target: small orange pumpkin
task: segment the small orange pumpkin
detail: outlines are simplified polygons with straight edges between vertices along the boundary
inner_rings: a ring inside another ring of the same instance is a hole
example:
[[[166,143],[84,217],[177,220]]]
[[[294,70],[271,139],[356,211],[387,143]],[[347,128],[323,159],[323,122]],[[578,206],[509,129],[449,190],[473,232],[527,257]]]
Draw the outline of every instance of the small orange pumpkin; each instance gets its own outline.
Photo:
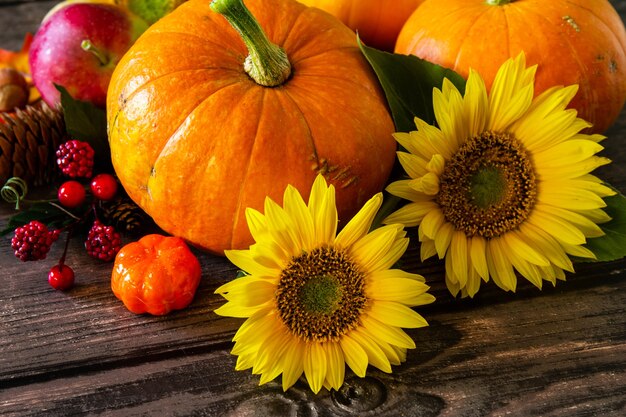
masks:
[[[424,0],[298,0],[303,4],[320,8],[339,18],[343,23],[358,33],[363,42],[369,46],[392,52],[398,35],[402,27],[410,15]]]
[[[603,133],[618,117],[626,99],[626,32],[622,21],[608,0],[426,0],[408,19],[399,35],[395,51],[402,54],[413,54],[424,59],[452,69],[467,77],[470,67],[480,72],[489,88],[500,65],[508,58],[517,56],[521,51],[525,52],[528,64],[538,64],[535,86],[536,94],[555,85],[579,84],[579,91],[569,107],[577,109],[581,118],[593,123],[593,132]]]
[[[384,186],[395,160],[394,128],[383,93],[373,72],[358,49],[354,33],[334,17],[315,8],[309,8],[293,0],[245,0],[267,36],[255,28],[255,40],[272,58],[272,65],[252,51],[255,59],[247,58],[250,46],[222,15],[211,9],[223,3],[236,8],[235,14],[248,13],[240,0],[190,0],[162,19],[145,32],[120,61],[113,74],[108,93],[107,113],[112,161],[118,177],[131,198],[151,216],[162,229],[219,255],[226,249],[246,247],[253,242],[244,216],[248,206],[262,211],[265,197],[281,202],[284,188],[290,183],[306,195],[318,173],[322,173],[337,189],[337,203],[340,220],[351,217],[364,202]],[[267,38],[280,45],[282,49],[267,42]]]
[[[111,288],[116,297],[121,300],[130,311],[137,314],[148,313],[154,315],[165,315],[171,311],[185,308],[192,302],[201,278],[201,267],[199,261],[181,238],[154,234],[143,236],[139,241],[127,244],[120,250],[116,256],[111,278]]]

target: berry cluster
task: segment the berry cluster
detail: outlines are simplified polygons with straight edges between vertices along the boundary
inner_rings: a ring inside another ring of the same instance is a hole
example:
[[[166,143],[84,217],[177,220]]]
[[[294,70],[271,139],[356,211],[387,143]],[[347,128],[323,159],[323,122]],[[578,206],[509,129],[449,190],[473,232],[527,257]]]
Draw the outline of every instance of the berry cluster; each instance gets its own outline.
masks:
[[[74,271],[64,263],[70,238],[75,227],[89,219],[93,213],[94,220],[85,242],[86,251],[93,258],[108,262],[114,260],[122,245],[120,234],[111,226],[104,225],[98,218],[97,205],[104,201],[111,201],[117,195],[118,185],[116,178],[111,174],[103,173],[93,176],[95,152],[89,143],[76,140],[70,140],[61,145],[56,152],[57,164],[61,172],[71,179],[62,183],[57,192],[58,203],[65,209],[73,210],[82,207],[88,207],[80,218],[67,211],[76,221],[63,229],[49,230],[46,225],[36,220],[15,229],[15,234],[11,242],[16,257],[23,261],[32,261],[45,259],[52,245],[58,238],[62,230],[68,229],[66,245],[58,264],[51,269],[48,276],[49,283],[54,289],[67,290],[74,285]],[[88,185],[80,181],[88,180]],[[89,196],[91,205],[87,206]]]
[[[16,228],[15,233],[11,243],[17,257],[23,261],[33,261],[45,259],[51,246],[58,238],[60,231],[58,230],[49,231],[46,225],[38,221],[34,220],[23,226]]]

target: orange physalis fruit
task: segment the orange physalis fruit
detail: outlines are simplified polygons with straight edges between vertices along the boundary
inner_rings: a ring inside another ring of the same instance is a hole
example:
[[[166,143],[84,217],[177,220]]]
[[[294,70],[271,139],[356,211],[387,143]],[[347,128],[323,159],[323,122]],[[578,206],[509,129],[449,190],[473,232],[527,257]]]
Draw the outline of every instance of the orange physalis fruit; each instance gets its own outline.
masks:
[[[154,315],[164,315],[173,310],[183,309],[189,305],[193,299],[201,277],[201,269],[199,261],[186,244],[181,238],[151,234],[143,237],[139,241],[128,244],[122,248],[116,256],[111,279],[111,287],[116,297],[121,300],[130,311],[137,314],[146,313]]]

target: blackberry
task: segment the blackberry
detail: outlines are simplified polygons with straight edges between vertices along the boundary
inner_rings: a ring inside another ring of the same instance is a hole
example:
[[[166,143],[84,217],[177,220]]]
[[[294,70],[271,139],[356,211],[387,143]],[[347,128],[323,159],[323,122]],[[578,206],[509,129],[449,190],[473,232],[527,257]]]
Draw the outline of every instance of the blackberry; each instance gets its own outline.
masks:
[[[49,251],[51,246],[58,238],[60,231],[56,230],[52,231],[48,230],[47,226],[37,220],[33,220],[26,225],[16,228],[14,237],[12,238],[11,245],[14,251],[16,257],[23,261],[32,261],[45,259]]]
[[[114,260],[115,257],[121,248],[121,236],[115,229],[113,226],[106,226],[96,219],[88,234],[87,239],[85,242],[85,247],[89,255],[97,259],[107,262]]]
[[[93,175],[94,157],[95,152],[89,143],[76,140],[70,140],[60,145],[56,152],[57,164],[63,173],[67,176],[73,178],[89,178]]]

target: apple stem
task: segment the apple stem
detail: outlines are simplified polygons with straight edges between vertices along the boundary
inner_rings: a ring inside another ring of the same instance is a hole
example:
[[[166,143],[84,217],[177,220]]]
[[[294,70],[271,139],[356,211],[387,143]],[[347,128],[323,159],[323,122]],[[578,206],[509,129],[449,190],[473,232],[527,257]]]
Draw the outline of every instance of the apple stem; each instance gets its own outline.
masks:
[[[100,62],[102,66],[103,66],[107,65],[110,61],[110,59],[97,48],[93,45],[89,39],[86,39],[81,42],[81,47],[84,51],[92,53]]]

